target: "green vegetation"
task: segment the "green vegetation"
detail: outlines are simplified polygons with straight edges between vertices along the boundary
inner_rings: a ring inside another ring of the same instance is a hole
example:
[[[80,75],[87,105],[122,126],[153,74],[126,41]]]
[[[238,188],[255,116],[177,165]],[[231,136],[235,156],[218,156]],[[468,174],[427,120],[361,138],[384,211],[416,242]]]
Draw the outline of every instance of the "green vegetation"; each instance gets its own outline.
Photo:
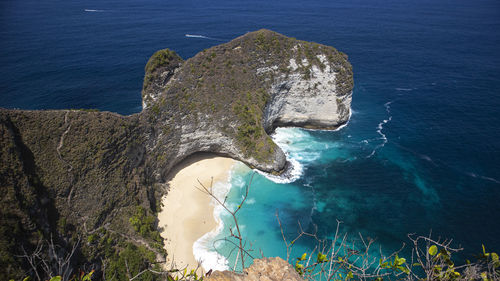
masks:
[[[263,129],[263,113],[269,96],[268,92],[272,83],[290,73],[289,62],[292,57],[297,62],[300,72],[305,79],[312,78],[312,66],[325,70],[327,63],[337,73],[339,86],[343,94],[348,94],[352,89],[352,69],[344,56],[333,47],[297,40],[266,30],[258,30],[225,44],[213,47],[198,54],[186,62],[186,67],[180,67],[176,73],[176,79],[169,82],[167,87],[161,89],[163,98],[154,102],[149,106],[148,119],[157,122],[164,120],[171,120],[173,114],[178,126],[197,124],[216,124],[230,137],[236,140],[240,150],[244,155],[265,162],[271,161],[276,148]],[[150,74],[153,68],[146,67],[145,85],[155,85],[159,74]],[[168,52],[164,61],[174,58],[174,54]],[[256,75],[257,70],[266,67],[271,69]],[[159,60],[155,54],[150,60],[150,65]],[[323,61],[318,58],[321,53],[330,59]],[[143,93],[155,92],[149,88]],[[171,134],[177,134],[174,129]]]
[[[126,116],[89,109],[58,111],[34,111],[0,110],[0,187],[3,195],[0,199],[2,216],[0,225],[0,280],[21,279],[29,266],[26,259],[21,258],[23,248],[28,252],[36,250],[37,242],[52,239],[64,249],[78,242],[78,258],[74,260],[75,270],[105,263],[107,267],[106,273],[122,277],[125,273],[120,268],[126,262],[135,270],[149,268],[156,257],[164,255],[154,216],[162,190],[157,183],[162,182],[175,163],[183,157],[180,145],[184,132],[192,132],[201,129],[216,130],[235,143],[235,149],[245,156],[267,164],[273,161],[277,148],[263,128],[265,106],[270,97],[269,92],[271,85],[292,71],[288,66],[291,58],[296,60],[304,76],[310,76],[312,64],[322,68],[329,64],[341,77],[342,91],[349,92],[352,88],[351,68],[344,55],[330,47],[289,38],[267,30],[260,30],[200,53],[185,63],[176,53],[167,49],[155,52],[145,67],[143,98],[148,107],[142,113]],[[318,53],[328,54],[328,64],[317,59]],[[303,58],[309,62],[302,65]],[[134,252],[143,256],[141,260]]]
[[[262,125],[263,113],[263,109],[269,97],[267,93],[261,90],[258,93],[254,94],[247,92],[245,102],[241,102],[237,101],[233,106],[233,111],[240,121],[240,124],[237,129],[236,139],[241,145],[245,154],[249,156],[255,155],[259,157],[260,156],[262,160],[271,153],[273,148],[266,141],[267,136]]]
[[[145,67],[145,72],[148,73],[152,73],[160,67],[164,67],[169,65],[176,60],[177,60],[178,56],[175,52],[168,49],[164,49],[155,52],[148,61]]]
[[[405,244],[397,251],[389,254],[374,245],[375,240],[369,237],[365,238],[359,233],[359,237],[349,237],[348,233],[342,233],[340,227],[342,222],[337,219],[337,228],[333,237],[320,238],[317,233],[317,227],[313,226],[314,232],[306,232],[298,222],[299,230],[295,237],[290,237],[290,232],[285,231],[279,217],[279,212],[275,213],[286,251],[286,260],[294,265],[295,271],[305,280],[315,281],[328,280],[337,281],[360,280],[372,280],[376,281],[389,280],[397,280],[414,281],[418,280],[437,281],[473,280],[494,281],[500,280],[500,259],[497,253],[487,251],[483,244],[482,253],[476,257],[473,262],[467,260],[465,264],[458,264],[452,257],[464,249],[452,247],[452,239],[434,239],[430,236],[420,236],[413,234],[408,234],[409,244],[409,249],[405,249]],[[253,176],[247,184],[237,207],[233,209],[217,198],[210,189],[204,186],[200,190],[213,198],[232,216],[234,223],[228,236],[220,240],[233,246],[232,252],[240,252],[235,261],[237,262],[239,257],[242,263],[241,272],[246,268],[245,258],[253,258],[251,254],[252,250],[251,242],[247,244],[240,231],[236,214],[243,206],[248,196]],[[290,259],[293,249],[303,239],[308,239],[306,243],[313,251],[298,256],[293,264]],[[234,238],[238,241],[233,243]]]
[[[255,113],[256,109],[255,106],[242,105],[237,103],[233,108],[233,110],[240,118],[242,124],[237,127],[237,139],[244,147],[245,151],[249,152],[253,152],[255,149],[255,141],[262,136],[262,127],[257,125],[259,121],[255,119]]]
[[[347,59],[347,55],[341,52],[337,51],[334,53],[330,53],[327,57],[328,61],[332,64],[336,64],[337,66],[335,70],[337,74],[336,80],[336,86],[339,92],[344,95],[349,94],[352,90],[354,84],[353,77],[352,66],[348,63]]]
[[[68,281],[92,281],[92,276],[94,272],[94,270],[93,270],[88,273],[83,272],[83,270],[80,274],[76,274],[69,279]],[[49,281],[60,281],[64,280],[63,277],[62,277],[58,275],[58,276],[51,277]],[[23,281],[32,281],[32,278],[28,276],[29,277],[24,278]],[[14,281],[12,278],[10,281]]]
[[[128,280],[144,270],[149,269],[161,270],[156,261],[156,253],[145,247],[134,240],[116,232],[103,228],[87,237],[88,247],[84,247],[85,251],[84,253],[89,259],[96,260],[100,260],[106,268],[105,274],[107,280]],[[159,280],[159,278],[150,272],[145,272],[136,280]],[[147,224],[138,223],[139,227],[143,227],[144,231],[150,236],[153,231],[144,226]],[[148,219],[148,216],[137,213],[137,217],[143,217]],[[105,272],[97,272],[102,275]]]
[[[139,175],[144,174],[143,156],[144,152],[143,135],[137,116],[125,117],[106,112],[66,111],[0,111],[1,173],[0,187],[4,195],[1,199],[0,242],[0,280],[7,280],[11,278],[20,279],[28,265],[26,259],[22,258],[24,248],[28,253],[35,249],[38,241],[52,239],[64,248],[68,247],[62,241],[76,241],[86,226],[87,232],[107,224],[118,229],[134,231],[126,216],[108,216],[118,209],[125,211],[131,206],[136,206],[138,200],[148,202],[148,192],[155,192],[150,188],[136,190],[138,185],[145,186]],[[99,263],[104,254],[85,248],[91,247],[99,237],[90,235],[80,245],[80,250],[85,253],[75,266],[83,266],[86,262]],[[116,237],[116,241],[123,241],[124,237]]]
[[[135,231],[145,238],[148,238],[156,242],[155,246],[161,250],[163,249],[163,241],[158,230],[156,222],[156,216],[151,214],[147,214],[147,210],[141,206],[137,206],[134,214],[129,220],[130,224],[131,224]]]
[[[489,281],[500,280],[500,261],[497,253],[487,253],[483,244],[483,253],[473,262],[468,261],[464,264],[458,264],[453,260],[452,255],[462,250],[451,247],[451,241],[434,240],[429,237],[409,235],[411,242],[412,248],[408,258],[400,257],[403,248],[387,256],[383,256],[378,260],[369,250],[374,240],[362,240],[359,246],[353,241],[346,244],[347,236],[336,236],[333,241],[327,241],[333,246],[327,247],[324,241],[318,240],[319,245],[313,252],[317,251],[317,258],[311,258],[306,252],[296,259],[294,268],[298,274],[308,280],[332,280],[336,281],[357,280],[374,280],[378,281],[387,280],[434,280],[438,281],[467,280],[478,280]],[[285,240],[288,253],[295,240],[290,244]],[[315,235],[303,233],[297,239],[304,235]]]
[[[173,71],[182,64],[183,60],[175,52],[168,49],[164,49],[155,52],[150,58],[147,63],[145,67],[145,76],[143,84],[142,96],[147,99],[148,95],[146,94],[150,91],[157,91],[162,89],[163,83],[165,78],[158,74],[162,72],[167,72],[169,77],[173,75]]]
[[[110,260],[106,274],[106,279],[111,280],[113,277],[116,280],[127,280],[135,276],[142,271],[150,267],[150,265],[155,263],[155,257],[153,253],[142,246],[136,246],[130,243],[128,243],[119,246],[123,247],[121,251],[114,254]],[[150,272],[146,272],[140,276],[139,280],[149,281],[152,280],[157,280],[156,276]],[[159,270],[158,266],[155,268]]]

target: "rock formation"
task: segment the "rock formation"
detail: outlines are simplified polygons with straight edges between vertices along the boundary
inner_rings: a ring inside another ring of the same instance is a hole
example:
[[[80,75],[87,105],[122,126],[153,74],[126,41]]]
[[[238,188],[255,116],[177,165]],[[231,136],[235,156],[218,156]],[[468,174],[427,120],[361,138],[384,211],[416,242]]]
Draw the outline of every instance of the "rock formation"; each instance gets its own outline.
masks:
[[[277,126],[296,126],[325,129],[334,129],[348,121],[350,110],[352,86],[352,71],[345,55],[332,47],[296,40],[265,29],[246,34],[227,43],[206,50],[181,64],[178,56],[170,50],[159,51],[151,58],[146,69],[146,77],[160,77],[153,79],[146,79],[143,91],[144,108],[143,117],[154,121],[155,133],[148,148],[151,154],[162,155],[171,159],[164,164],[158,163],[156,170],[160,172],[167,171],[178,161],[190,154],[200,151],[209,151],[235,158],[266,172],[279,172],[285,167],[285,158],[282,151],[272,141],[267,134]],[[170,144],[173,136],[178,136],[174,154],[164,155],[165,147]]]
[[[278,257],[273,258],[255,259],[250,267],[245,269],[243,274],[239,274],[234,272],[228,271],[221,272],[219,271],[214,272],[210,277],[206,278],[207,281],[302,281],[304,280],[289,263]]]
[[[224,44],[210,48],[185,61],[172,51],[162,50],[155,53],[146,65],[143,89],[143,112],[129,116],[122,116],[113,113],[75,110],[45,111],[0,110],[0,186],[2,194],[2,220],[0,224],[0,265],[6,273],[0,272],[0,280],[26,267],[25,261],[15,257],[21,246],[31,250],[39,237],[57,237],[61,244],[69,244],[73,237],[84,236],[89,242],[81,244],[83,260],[88,263],[99,263],[109,248],[116,257],[124,246],[103,244],[103,237],[108,237],[136,245],[138,240],[150,250],[157,251],[147,243],[153,241],[153,236],[141,236],[130,226],[129,219],[140,205],[150,214],[157,211],[159,197],[165,192],[163,185],[170,170],[187,156],[200,152],[210,152],[234,158],[266,172],[281,173],[286,166],[286,156],[268,135],[276,126],[295,126],[324,129],[334,129],[348,121],[353,84],[351,67],[346,55],[329,46],[297,40],[268,30],[258,30],[244,35]]]

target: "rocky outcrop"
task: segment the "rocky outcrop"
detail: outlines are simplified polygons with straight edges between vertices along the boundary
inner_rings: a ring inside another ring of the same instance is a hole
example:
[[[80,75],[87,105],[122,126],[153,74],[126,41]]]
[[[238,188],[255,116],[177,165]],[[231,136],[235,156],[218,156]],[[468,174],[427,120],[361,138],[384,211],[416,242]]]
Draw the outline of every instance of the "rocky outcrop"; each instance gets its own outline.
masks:
[[[174,52],[168,49],[163,49],[154,53],[148,61],[145,67],[145,75],[143,83],[142,98],[142,103],[143,109],[145,109],[156,101],[164,90],[177,69],[182,65],[183,59]]]
[[[167,61],[155,69],[158,73],[173,73],[168,80],[157,79],[166,83],[153,88],[165,90],[160,93],[144,88],[143,95],[148,101],[142,116],[153,121],[155,133],[148,147],[150,153],[161,159],[171,158],[164,163],[157,162],[155,168],[160,181],[171,167],[188,155],[201,151],[222,154],[239,160],[266,172],[280,173],[287,163],[283,152],[273,143],[268,134],[277,126],[296,126],[320,129],[334,129],[348,122],[353,84],[352,71],[346,55],[329,46],[297,40],[268,30],[261,30],[246,34],[227,43],[208,49],[187,60],[172,72],[172,65],[178,66],[179,58],[170,51],[163,57],[170,57],[174,62]],[[156,77],[146,72],[146,77]],[[172,138],[176,138],[172,147]]]
[[[302,281],[304,280],[294,269],[291,265],[279,257],[273,258],[255,259],[250,267],[245,269],[243,274],[239,274],[234,272],[228,271],[221,272],[219,271],[212,273],[210,277],[206,278],[207,281]]]
[[[348,121],[350,114],[350,107],[352,95],[351,91],[343,92],[339,91],[336,87],[339,73],[328,63],[325,55],[321,54],[316,56],[319,62],[324,66],[321,68],[304,58],[300,63],[304,66],[310,68],[309,78],[305,80],[294,58],[290,59],[289,64],[290,73],[287,75],[283,74],[271,85],[271,100],[266,107],[264,119],[264,125],[267,131],[272,131],[275,127],[286,126],[294,126],[317,129],[335,129]]]
[[[83,254],[90,264],[101,260],[104,251],[115,256],[126,247],[119,243],[108,245],[110,235],[120,233],[116,239],[138,236],[128,221],[139,205],[145,218],[156,211],[159,196],[165,191],[161,188],[172,168],[189,155],[200,152],[209,152],[231,157],[266,172],[281,173],[286,167],[286,156],[268,135],[277,126],[296,126],[325,129],[334,129],[348,121],[350,110],[351,95],[353,86],[352,71],[346,55],[329,46],[297,40],[268,30],[258,30],[244,35],[224,44],[210,48],[185,61],[174,52],[167,49],[156,52],[147,63],[142,93],[144,110],[129,117],[107,112],[91,112],[79,110],[55,111],[34,111],[0,110],[0,186],[2,194],[2,215],[5,219],[0,222],[0,265],[13,264],[20,245],[28,249],[38,237],[58,237],[63,244],[80,234],[88,238],[89,243],[82,243]],[[13,272],[26,265],[10,266]],[[155,235],[149,234],[147,238],[153,243]],[[138,240],[130,238],[128,243]]]

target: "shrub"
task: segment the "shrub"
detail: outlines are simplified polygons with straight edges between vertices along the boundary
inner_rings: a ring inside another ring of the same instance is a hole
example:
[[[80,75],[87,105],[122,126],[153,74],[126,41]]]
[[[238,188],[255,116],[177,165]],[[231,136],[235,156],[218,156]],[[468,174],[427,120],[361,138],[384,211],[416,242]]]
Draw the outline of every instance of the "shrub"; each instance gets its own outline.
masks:
[[[133,216],[129,220],[134,230],[142,236],[146,238],[150,238],[156,241],[161,243],[163,241],[159,233],[156,228],[156,217],[147,213],[146,209],[141,206],[138,206]]]

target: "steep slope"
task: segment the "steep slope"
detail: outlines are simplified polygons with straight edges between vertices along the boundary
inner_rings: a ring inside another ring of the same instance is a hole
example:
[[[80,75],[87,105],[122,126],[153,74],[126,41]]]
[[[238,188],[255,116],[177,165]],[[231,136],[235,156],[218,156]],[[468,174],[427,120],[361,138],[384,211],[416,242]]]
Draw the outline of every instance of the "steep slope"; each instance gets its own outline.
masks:
[[[268,30],[261,30],[246,34],[227,43],[202,51],[173,71],[172,65],[178,66],[179,58],[169,50],[168,55],[174,63],[164,61],[165,70],[161,71],[162,66],[155,68],[158,77],[172,77],[167,81],[158,78],[153,88],[150,83],[143,89],[144,109],[142,117],[154,124],[155,134],[148,146],[149,151],[159,159],[156,169],[162,175],[180,160],[190,154],[200,151],[209,151],[233,157],[266,172],[279,172],[285,167],[285,158],[281,149],[274,144],[266,132],[271,132],[275,126],[299,126],[312,128],[333,129],[347,122],[350,112],[351,95],[353,86],[352,71],[346,55],[331,47],[290,38]],[[159,92],[150,88],[164,90]],[[146,77],[151,75],[146,71]]]
[[[187,156],[199,152],[210,152],[234,158],[267,172],[280,173],[286,166],[285,156],[268,135],[277,126],[299,126],[311,128],[333,129],[348,121],[353,83],[351,67],[346,56],[332,47],[296,40],[268,30],[261,30],[246,34],[227,43],[205,50],[184,62],[175,52],[166,49],[156,52],[146,64],[143,91],[143,111],[139,114],[124,116],[107,112],[91,112],[74,110],[54,111],[36,111],[0,110],[0,190],[3,194],[0,227],[0,279],[17,278],[29,273],[30,268],[25,259],[19,257],[22,248],[29,252],[34,250],[38,240],[52,238],[63,248],[69,249],[81,239],[78,254],[71,261],[73,266],[90,264],[99,271],[103,262],[108,264],[106,274],[123,275],[124,254],[143,261],[136,263],[138,269],[163,255],[161,241],[155,229],[153,213],[157,211],[160,195],[165,192],[163,185],[170,170]]]
[[[71,111],[23,111],[1,110],[0,115],[1,145],[0,186],[2,194],[2,219],[0,223],[0,245],[1,261],[15,268],[14,255],[23,255],[22,248],[29,252],[34,250],[34,245],[41,238],[52,239],[63,247],[70,246],[72,238],[76,238],[81,234],[87,234],[107,224],[126,233],[129,227],[128,218],[137,205],[143,205],[149,209],[154,208],[156,203],[144,172],[144,153],[143,138],[137,116],[125,117],[110,113]],[[1,266],[9,272],[9,267]]]

